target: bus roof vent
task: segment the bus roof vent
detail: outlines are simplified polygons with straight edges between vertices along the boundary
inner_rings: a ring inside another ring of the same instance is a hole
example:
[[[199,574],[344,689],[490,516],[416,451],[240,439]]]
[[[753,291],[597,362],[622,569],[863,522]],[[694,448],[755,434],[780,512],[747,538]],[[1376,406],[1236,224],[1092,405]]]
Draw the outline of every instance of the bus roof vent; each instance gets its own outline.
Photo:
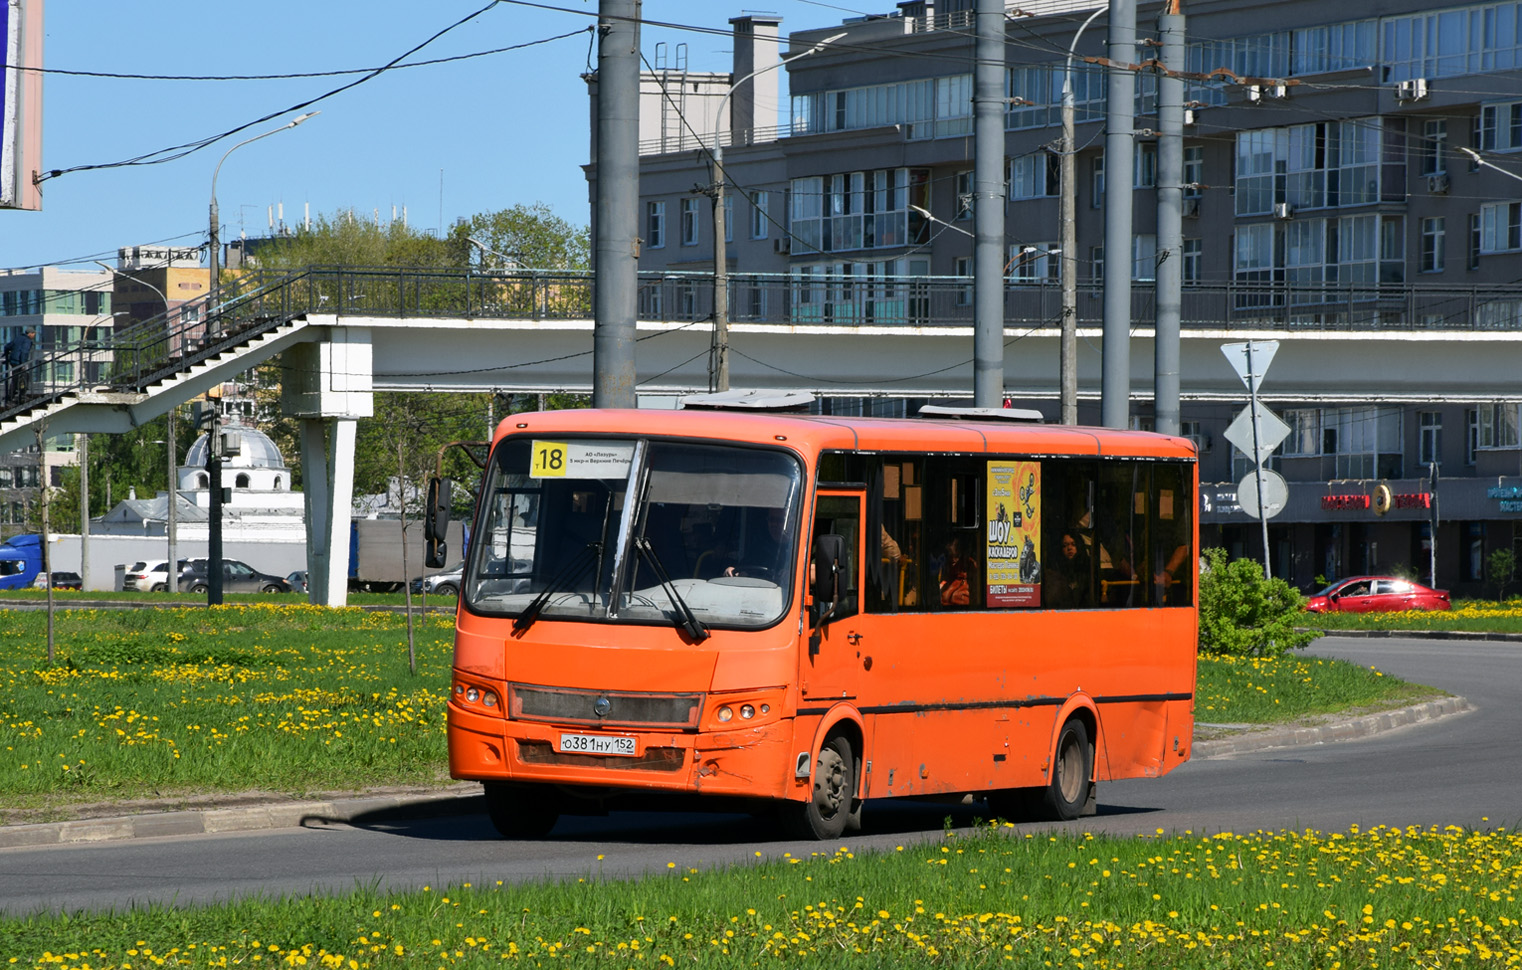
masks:
[[[918,412],[918,417],[933,418],[947,418],[961,420],[984,420],[1040,423],[1044,420],[1042,413],[1034,409],[965,407],[951,406],[925,405]]]
[[[691,395],[682,398],[681,404],[684,409],[698,409],[764,411],[805,411],[815,400],[814,394],[805,391],[770,389],[755,389],[741,390],[733,389],[728,391]]]

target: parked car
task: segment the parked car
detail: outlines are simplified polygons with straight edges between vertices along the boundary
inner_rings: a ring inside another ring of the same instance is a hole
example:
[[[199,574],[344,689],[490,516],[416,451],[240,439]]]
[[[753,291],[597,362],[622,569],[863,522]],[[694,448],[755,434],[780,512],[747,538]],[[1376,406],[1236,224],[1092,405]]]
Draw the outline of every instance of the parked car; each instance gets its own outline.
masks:
[[[274,593],[291,591],[291,585],[282,577],[260,572],[247,564],[237,560],[222,559],[223,575],[222,586],[223,592],[259,592]],[[179,585],[180,591],[200,594],[208,591],[208,559],[193,559],[181,574]]]
[[[123,591],[141,591],[164,592],[168,590],[167,561],[138,561],[128,566],[124,572],[123,583]],[[180,573],[182,577],[190,560],[179,558]]]
[[[55,571],[51,573],[52,579],[52,588],[56,590],[82,590],[82,579],[79,573],[70,571]],[[40,574],[34,582],[34,588],[46,589],[48,584],[44,575]]]
[[[303,593],[308,593],[307,576],[307,570],[298,570],[290,573],[286,576],[286,581],[294,592]]]
[[[1311,612],[1376,612],[1418,610],[1444,611],[1452,609],[1449,591],[1437,590],[1418,583],[1391,576],[1359,576],[1340,580],[1309,597],[1305,609]]]
[[[410,584],[411,592],[418,593],[425,591],[430,594],[451,597],[457,596],[461,585],[464,565],[463,559],[437,573],[413,579]]]

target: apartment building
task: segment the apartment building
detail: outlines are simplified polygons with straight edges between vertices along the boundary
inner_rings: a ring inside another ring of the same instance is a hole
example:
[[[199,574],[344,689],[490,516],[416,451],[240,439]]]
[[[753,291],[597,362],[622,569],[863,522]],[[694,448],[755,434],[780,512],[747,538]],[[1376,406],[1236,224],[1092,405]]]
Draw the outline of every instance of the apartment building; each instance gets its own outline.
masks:
[[[1105,73],[1096,59],[1150,61],[1159,4],[1141,5],[1135,56],[1106,51],[1106,14],[1076,35],[1099,3],[1049,0],[1006,5],[1006,333],[1051,333],[1059,316],[1060,99],[1070,49],[1076,125],[1077,266],[1079,327],[1099,329],[1103,273],[1130,268],[1136,332],[1150,331],[1154,269],[1162,258],[1182,260],[1184,328],[1302,342],[1337,333],[1322,385],[1267,400],[1293,429],[1270,463],[1289,481],[1289,503],[1268,529],[1274,570],[1304,588],[1325,577],[1408,568],[1425,578],[1432,556],[1432,504],[1437,503],[1437,582],[1466,593],[1481,593],[1490,552],[1522,546],[1522,385],[1431,379],[1392,368],[1388,388],[1352,392],[1335,374],[1379,375],[1382,354],[1413,333],[1505,336],[1522,328],[1522,3],[1383,2],[1376,7],[1273,0],[1245,8],[1232,0],[1191,0],[1185,5],[1187,48],[1182,251],[1159,253],[1156,239],[1157,71],[1137,70],[1135,154],[1129,179],[1104,169]],[[730,317],[735,323],[965,325],[971,324],[973,0],[914,1],[836,25],[784,34],[775,18],[735,17],[734,72],[691,81],[712,90],[777,61],[766,29],[783,36],[782,55],[808,54],[739,86],[726,113],[690,129],[724,146]],[[641,317],[699,321],[711,317],[713,258],[710,157],[706,147],[647,138],[641,160]],[[1251,465],[1223,436],[1243,401],[1197,382],[1186,365],[1181,385],[1184,431],[1200,442],[1204,541],[1258,556],[1262,529],[1239,509],[1236,487]],[[1132,201],[1134,231],[1129,253],[1104,252],[1103,209],[1118,183]],[[733,106],[751,82],[785,76],[782,121]],[[1055,367],[1048,381],[1010,384],[1018,403],[1057,416]],[[642,116],[672,108],[670,72],[645,74]],[[1151,424],[1150,385],[1133,384],[1132,423]],[[1080,383],[1080,419],[1098,421],[1098,381]],[[882,409],[885,404],[841,399],[828,407]],[[1477,342],[1479,355],[1514,345]]]

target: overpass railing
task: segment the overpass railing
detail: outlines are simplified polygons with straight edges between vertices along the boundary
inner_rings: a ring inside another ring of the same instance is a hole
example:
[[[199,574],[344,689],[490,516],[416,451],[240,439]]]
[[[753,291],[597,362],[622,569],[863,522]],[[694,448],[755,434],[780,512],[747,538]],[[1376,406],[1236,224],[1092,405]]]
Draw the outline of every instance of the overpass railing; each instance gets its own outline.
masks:
[[[84,388],[137,392],[303,314],[486,319],[591,319],[593,312],[593,274],[585,271],[507,269],[312,266],[298,271],[247,270],[225,276],[219,295],[187,302],[153,318],[114,331],[85,329],[75,341],[60,341],[49,331],[33,368],[32,397],[0,413],[6,417]],[[1435,330],[1522,331],[1522,285],[1455,287],[1357,283],[1302,285],[1234,281],[1184,285],[1180,326],[1186,330]],[[948,328],[973,326],[973,279],[966,277],[899,277],[817,271],[799,266],[790,274],[732,273],[728,278],[729,319],[734,323],[901,328]],[[713,319],[712,274],[697,272],[641,272],[638,278],[637,319],[695,325]],[[1053,328],[1062,321],[1062,294],[1055,280],[1007,280],[1003,297],[1006,328]],[[1087,281],[1078,287],[1075,314],[1079,327],[1102,326],[1103,283]],[[1132,283],[1132,324],[1147,328],[1155,318],[1155,291],[1149,282]]]

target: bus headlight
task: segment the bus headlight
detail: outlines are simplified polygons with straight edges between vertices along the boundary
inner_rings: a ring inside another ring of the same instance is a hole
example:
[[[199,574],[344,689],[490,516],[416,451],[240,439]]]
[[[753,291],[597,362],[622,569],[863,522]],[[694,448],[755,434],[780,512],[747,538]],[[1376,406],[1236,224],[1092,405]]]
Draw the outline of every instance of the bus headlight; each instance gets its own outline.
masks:
[[[734,711],[728,704],[720,707],[716,713],[717,719],[722,723],[729,722],[734,717]]]
[[[742,719],[749,720],[755,716],[755,708],[750,704],[743,704],[740,709],[740,715]]]

